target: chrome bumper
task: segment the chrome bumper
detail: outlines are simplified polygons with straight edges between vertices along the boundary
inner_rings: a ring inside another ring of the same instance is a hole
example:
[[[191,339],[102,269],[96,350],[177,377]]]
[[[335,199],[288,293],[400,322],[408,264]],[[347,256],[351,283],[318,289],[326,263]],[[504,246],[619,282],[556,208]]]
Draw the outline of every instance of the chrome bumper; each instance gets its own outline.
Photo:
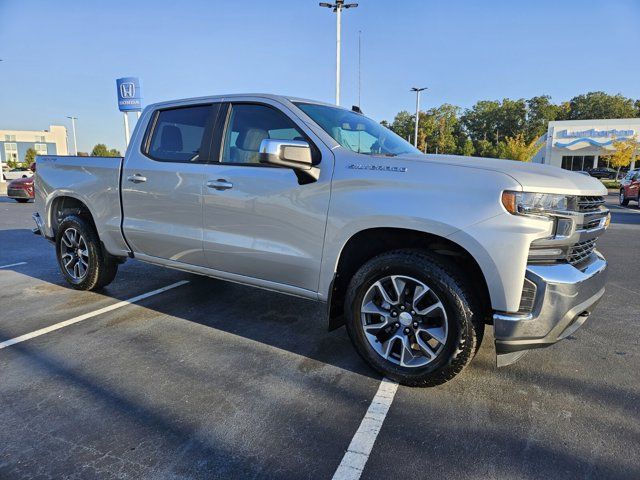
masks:
[[[493,317],[495,343],[498,367],[512,364],[531,349],[549,346],[565,338],[575,332],[586,320],[604,293],[605,287],[607,261],[595,250],[592,261],[585,267],[578,269],[569,264],[545,265],[529,265],[525,276],[536,285],[537,289],[532,313],[524,315],[520,314],[495,313]]]

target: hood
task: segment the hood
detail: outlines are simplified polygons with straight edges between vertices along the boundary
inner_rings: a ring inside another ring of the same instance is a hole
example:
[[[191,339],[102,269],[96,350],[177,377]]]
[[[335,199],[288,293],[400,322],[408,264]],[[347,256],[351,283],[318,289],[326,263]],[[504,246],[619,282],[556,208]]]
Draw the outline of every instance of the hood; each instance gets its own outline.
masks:
[[[601,182],[595,178],[573,172],[549,165],[534,163],[499,159],[450,155],[439,155],[428,154],[405,156],[400,158],[412,161],[427,162],[498,172],[511,177],[521,185],[524,191],[547,193],[557,193],[581,195],[607,195],[607,190]]]
[[[33,177],[30,177],[26,178],[19,178],[14,180],[10,182],[9,186],[24,186],[33,185]]]

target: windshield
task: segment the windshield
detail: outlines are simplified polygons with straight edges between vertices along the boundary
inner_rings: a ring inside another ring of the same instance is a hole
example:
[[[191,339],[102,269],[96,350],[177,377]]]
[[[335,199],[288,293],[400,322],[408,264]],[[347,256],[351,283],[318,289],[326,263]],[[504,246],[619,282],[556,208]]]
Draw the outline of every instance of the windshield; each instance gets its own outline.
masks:
[[[340,108],[317,104],[301,103],[294,104],[306,114],[343,147],[357,153],[372,155],[381,155],[392,156],[404,154],[417,154],[422,153],[393,132],[373,120],[368,118],[361,114]]]

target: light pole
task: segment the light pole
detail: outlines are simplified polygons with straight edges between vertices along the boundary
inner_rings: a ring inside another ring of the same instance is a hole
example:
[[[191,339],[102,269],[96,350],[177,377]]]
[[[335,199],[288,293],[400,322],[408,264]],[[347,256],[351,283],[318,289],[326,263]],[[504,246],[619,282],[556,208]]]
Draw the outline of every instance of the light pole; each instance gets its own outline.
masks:
[[[77,120],[77,117],[71,116],[70,116],[65,117],[71,119],[72,125],[72,130],[74,146],[74,153],[77,157],[78,154],[77,145],[76,135],[75,120]]]
[[[427,89],[427,87],[413,87],[412,86],[411,91],[416,92],[416,113],[415,126],[414,145],[417,149],[418,134],[419,116],[419,106],[420,92]]]
[[[322,2],[318,5],[322,7],[331,8],[336,15],[336,105],[340,105],[340,66],[341,44],[341,14],[343,9],[355,8],[359,5],[357,3],[345,4],[343,0],[336,0],[335,4]]]

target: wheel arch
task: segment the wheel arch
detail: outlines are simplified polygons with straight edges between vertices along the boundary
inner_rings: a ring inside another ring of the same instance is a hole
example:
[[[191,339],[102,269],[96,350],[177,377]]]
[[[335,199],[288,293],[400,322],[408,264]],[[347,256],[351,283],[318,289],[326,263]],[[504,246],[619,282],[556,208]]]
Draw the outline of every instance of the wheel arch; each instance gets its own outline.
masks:
[[[75,214],[89,221],[99,237],[98,231],[93,214],[85,201],[73,195],[63,194],[51,199],[48,211],[48,218],[53,238],[55,238],[60,223],[64,217],[70,214]]]
[[[469,275],[470,283],[478,294],[479,303],[487,323],[491,318],[491,299],[487,283],[481,267],[473,256],[462,246],[442,236],[421,231],[391,227],[381,227],[362,230],[352,235],[346,242],[340,252],[337,263],[335,275],[331,284],[328,299],[328,308],[329,330],[333,330],[344,324],[343,309],[346,290],[349,282],[358,269],[365,263],[376,256],[392,250],[403,249],[414,249],[430,251],[446,257],[454,261],[459,268]]]

